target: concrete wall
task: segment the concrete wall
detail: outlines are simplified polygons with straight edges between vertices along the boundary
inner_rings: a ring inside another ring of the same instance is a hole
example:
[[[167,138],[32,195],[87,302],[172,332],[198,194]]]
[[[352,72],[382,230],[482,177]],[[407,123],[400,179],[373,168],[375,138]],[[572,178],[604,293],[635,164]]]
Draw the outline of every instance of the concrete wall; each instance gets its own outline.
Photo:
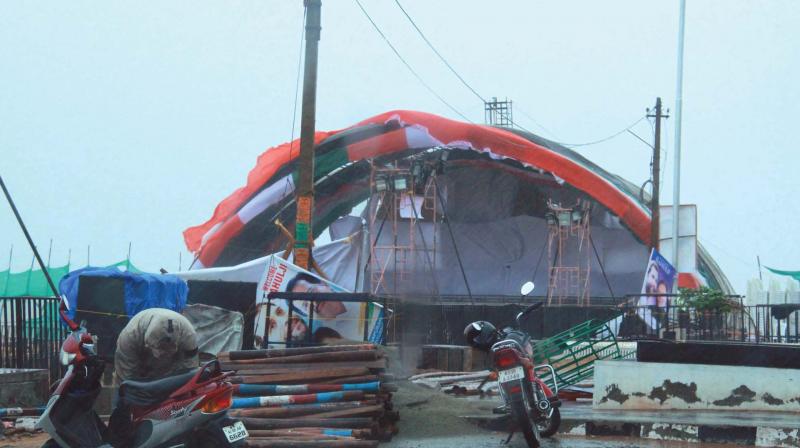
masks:
[[[0,407],[33,407],[42,406],[46,404],[49,397],[48,382],[48,371],[39,369],[14,369],[0,368]]]
[[[593,406],[598,409],[650,410],[686,409],[781,411],[800,412],[800,370],[755,367],[635,362],[631,361],[597,361],[595,367]]]

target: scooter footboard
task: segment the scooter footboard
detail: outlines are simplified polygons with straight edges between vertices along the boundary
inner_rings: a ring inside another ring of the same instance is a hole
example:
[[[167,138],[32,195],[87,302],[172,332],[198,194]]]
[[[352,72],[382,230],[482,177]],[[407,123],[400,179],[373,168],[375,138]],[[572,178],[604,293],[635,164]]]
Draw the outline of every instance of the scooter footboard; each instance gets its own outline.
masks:
[[[97,447],[102,445],[106,429],[104,424],[94,410],[92,406],[99,392],[98,390],[80,394],[68,393],[61,395],[53,396],[37,425],[48,433],[61,446]]]

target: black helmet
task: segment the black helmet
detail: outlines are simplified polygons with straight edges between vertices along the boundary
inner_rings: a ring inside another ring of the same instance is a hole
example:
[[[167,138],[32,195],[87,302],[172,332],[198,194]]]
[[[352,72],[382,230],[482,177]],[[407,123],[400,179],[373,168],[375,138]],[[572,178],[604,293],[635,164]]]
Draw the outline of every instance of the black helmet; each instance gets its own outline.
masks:
[[[498,340],[498,333],[495,327],[490,322],[484,321],[477,321],[467,325],[464,330],[464,336],[468,345],[481,350],[487,350]]]

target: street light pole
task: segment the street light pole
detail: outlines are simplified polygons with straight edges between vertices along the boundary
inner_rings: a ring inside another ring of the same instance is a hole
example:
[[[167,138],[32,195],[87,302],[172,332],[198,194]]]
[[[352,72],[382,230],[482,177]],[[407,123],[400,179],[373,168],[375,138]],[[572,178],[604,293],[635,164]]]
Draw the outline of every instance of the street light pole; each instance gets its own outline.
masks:
[[[680,172],[682,105],[683,64],[684,50],[684,38],[685,18],[686,0],[680,0],[679,30],[678,37],[677,72],[676,103],[675,118],[676,118],[675,133],[673,194],[672,227],[672,262],[677,272],[680,272],[678,255],[679,231],[680,191]],[[674,287],[677,288],[677,281]]]

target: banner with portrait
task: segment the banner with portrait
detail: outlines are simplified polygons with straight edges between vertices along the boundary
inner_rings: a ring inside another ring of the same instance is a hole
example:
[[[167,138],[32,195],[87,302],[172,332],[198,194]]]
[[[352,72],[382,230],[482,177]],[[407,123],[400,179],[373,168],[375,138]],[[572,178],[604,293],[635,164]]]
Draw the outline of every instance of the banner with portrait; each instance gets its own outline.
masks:
[[[671,294],[677,277],[677,271],[657,250],[652,249],[651,253],[645,273],[639,303],[640,306],[652,306],[665,307],[669,302],[669,297],[663,296],[663,294]]]
[[[350,291],[311,272],[303,269],[273,254],[269,259],[258,285],[256,303],[258,311],[254,327],[257,347],[261,347],[266,340],[271,348],[284,347],[290,333],[291,340],[300,343],[321,343],[328,339],[342,339],[352,341],[363,341],[381,344],[383,340],[386,311],[381,305],[373,302],[323,301],[313,302],[305,300],[294,300],[291,304],[291,314],[289,301],[281,299],[268,299],[269,292],[284,291],[300,293],[320,293],[337,292],[346,293]]]

